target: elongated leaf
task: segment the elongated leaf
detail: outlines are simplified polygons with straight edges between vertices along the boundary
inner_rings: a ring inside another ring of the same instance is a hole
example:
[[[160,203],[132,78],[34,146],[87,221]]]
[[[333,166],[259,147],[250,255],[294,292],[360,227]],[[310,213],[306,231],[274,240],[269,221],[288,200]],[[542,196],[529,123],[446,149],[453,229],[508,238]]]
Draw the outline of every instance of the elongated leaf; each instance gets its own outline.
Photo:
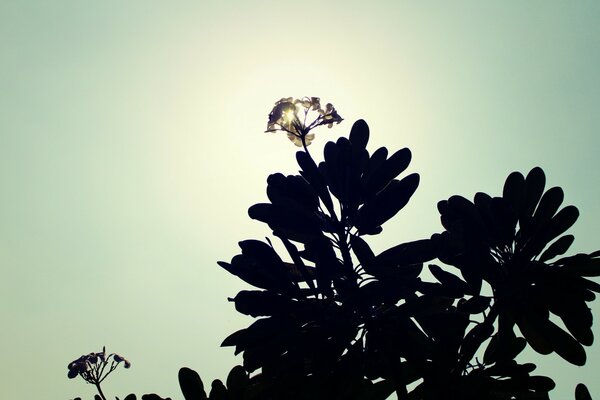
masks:
[[[538,309],[530,307],[525,303],[521,303],[518,307],[522,308],[519,310],[520,314],[516,320],[517,323],[521,332],[531,347],[537,352],[544,355],[549,354],[554,350],[554,342],[548,337],[547,332],[550,321],[539,313]]]
[[[478,296],[474,296],[462,303],[459,302],[457,309],[458,311],[463,312],[470,314],[478,314],[484,312],[489,306],[491,301],[491,297]],[[467,284],[461,280],[465,286]],[[467,288],[468,291],[468,285]]]
[[[578,400],[592,400],[592,398],[590,393],[585,384],[580,383],[576,385],[575,395],[575,399]]]
[[[265,289],[269,289],[281,292],[290,292],[297,291],[297,287],[293,283],[289,276],[284,264],[275,251],[266,243],[255,240],[246,240],[239,243],[243,253],[233,257],[230,264],[219,260],[218,265],[252,285]]]
[[[292,301],[276,293],[268,291],[245,291],[245,290],[238,293],[233,300],[237,311],[243,314],[253,316],[251,317],[280,315],[290,312],[294,305]]]
[[[286,177],[282,174],[278,173],[269,176],[267,180],[267,194],[271,202],[280,206],[296,209],[303,209],[309,213],[316,211],[319,204],[318,196],[313,189],[303,177],[299,176],[290,175]]]
[[[579,304],[568,302],[570,303],[560,315],[559,315],[568,330],[582,345],[589,346],[593,345],[594,338],[592,330],[592,325],[593,319],[591,311],[583,300]]]
[[[317,289],[324,295],[329,297],[333,295],[333,290],[331,286],[334,279],[341,275],[343,271],[342,266],[337,258],[330,241],[326,237],[321,237],[312,241],[311,244],[311,248],[314,253],[315,259]]]
[[[429,238],[405,243],[393,247],[386,250],[375,257],[375,259],[370,263],[378,268],[385,268],[397,266],[420,264],[436,258],[436,250],[431,240]]]
[[[362,267],[368,272],[371,262],[375,259],[375,255],[365,240],[358,236],[352,235],[350,238],[350,242],[353,251]]]
[[[303,261],[297,248],[297,247],[288,240],[283,233],[277,231],[273,233],[278,236],[286,248],[291,257],[295,267],[302,277],[302,280],[306,282],[311,290],[315,291],[315,287],[313,281],[315,278],[316,273],[314,268],[308,268]],[[295,271],[288,265],[288,275],[290,271]]]
[[[319,169],[325,175],[327,183],[332,194],[341,201],[345,202],[341,195],[343,188],[342,186],[345,182],[345,173],[341,169],[342,164],[341,161],[341,156],[339,148],[334,142],[328,142],[324,148],[324,156],[325,162],[320,164],[325,166]]]
[[[185,400],[201,400],[207,398],[203,383],[198,373],[190,368],[184,367],[179,370],[178,377],[179,382],[181,390]]]
[[[584,348],[570,335],[564,331],[551,321],[547,321],[546,333],[551,340],[555,352],[565,360],[577,366],[583,366],[586,361],[586,354]]]
[[[533,389],[537,392],[548,392],[554,389],[556,385],[554,381],[550,378],[545,376],[530,376],[528,380],[528,386]]]
[[[354,219],[359,206],[363,203],[362,196],[362,177],[366,169],[369,159],[369,154],[367,150],[353,146],[352,151],[352,158],[349,163],[348,174],[348,203],[345,210],[346,215],[352,220]]]
[[[525,184],[526,200],[524,209],[520,217],[522,224],[524,219],[523,217],[526,216],[530,219],[534,212],[542,196],[545,186],[546,179],[543,170],[539,167],[534,167],[528,174],[525,180]]]
[[[562,267],[571,273],[587,277],[595,277],[600,276],[600,258],[593,258],[589,255],[585,254],[576,254],[578,255],[562,258],[554,263],[554,264],[563,266]]]
[[[548,241],[552,240],[557,237],[563,233],[573,225],[577,220],[579,216],[579,210],[574,206],[567,206],[562,209],[553,217],[548,225],[548,227],[546,236]]]
[[[226,385],[228,393],[228,400],[234,400],[243,399],[244,393],[249,383],[249,379],[248,375],[242,366],[238,365],[233,367],[229,373],[226,380]]]
[[[574,235],[565,235],[560,238],[550,245],[547,250],[544,251],[540,257],[539,261],[544,262],[549,260],[557,256],[564,254],[569,248],[572,244],[574,240]]]
[[[455,297],[462,297],[466,293],[470,292],[470,288],[468,284],[453,274],[443,270],[439,266],[431,264],[433,265],[429,265],[429,269],[434,276],[444,287],[452,289],[453,293],[455,293]]]
[[[369,128],[367,124],[364,120],[360,119],[354,123],[352,127],[349,135],[349,139],[353,146],[365,149],[369,139]]]
[[[543,195],[537,208],[534,214],[534,218],[536,223],[544,223],[550,220],[558,210],[563,201],[564,197],[564,193],[561,187],[553,187],[546,191]]]
[[[301,174],[311,185],[315,190],[331,216],[335,215],[333,204],[330,194],[327,188],[325,179],[322,175],[313,159],[306,153],[302,151],[298,151],[296,154],[296,159],[301,169]]]
[[[249,216],[252,218],[268,224],[272,230],[281,230],[289,239],[304,242],[311,240],[313,236],[321,234],[321,223],[314,214],[309,214],[301,212],[301,210],[295,210],[276,205],[263,203],[251,206],[248,211]]]
[[[544,193],[529,225],[522,228],[519,241],[519,247],[523,247],[522,251],[525,258],[530,258],[540,253],[547,243],[565,231],[552,235],[553,228],[549,228],[549,224],[561,205],[564,197],[564,193],[560,187],[553,187]]]
[[[154,393],[149,393],[151,394],[145,394],[141,396],[142,400],[169,400],[169,398],[164,398]],[[95,400],[102,400],[102,399],[99,395],[95,395]]]
[[[452,211],[445,218],[442,214],[442,221],[444,226],[449,225],[453,231],[462,230],[460,233],[467,242],[466,244],[470,246],[479,245],[483,245],[487,247],[489,242],[489,235],[487,227],[482,219],[478,209],[472,202],[461,196],[454,195],[448,199],[447,208]],[[450,221],[448,217],[458,220],[463,227],[457,229],[458,223]]]
[[[361,180],[361,186],[364,196],[367,192],[367,187],[369,182],[371,178],[381,167],[387,159],[388,151],[386,147],[381,147],[374,152],[369,159]]]
[[[503,191],[503,198],[506,199],[511,206],[516,215],[520,215],[526,203],[525,177],[519,172],[512,172],[506,180]]]
[[[470,360],[474,355],[484,341],[492,335],[494,331],[494,327],[492,323],[487,323],[483,322],[485,323],[480,323],[474,326],[465,336],[460,349],[460,353],[466,360]]]
[[[372,200],[362,206],[358,211],[355,225],[361,234],[364,232],[372,232],[374,228],[377,228],[394,216],[406,205],[418,186],[419,182],[419,174],[412,174],[399,181],[394,181],[389,185]]]
[[[266,289],[274,287],[271,280],[260,271],[254,271],[251,267],[249,262],[241,255],[237,255],[232,260],[232,264],[220,261],[216,263],[230,273],[237,276],[246,282],[253,286]]]
[[[408,148],[404,148],[397,151],[384,162],[377,170],[373,171],[367,182],[365,182],[365,194],[368,196],[374,196],[388,186],[392,181],[396,177],[407,168],[410,163],[412,155]]]
[[[217,379],[212,382],[211,386],[211,390],[209,396],[210,400],[228,400],[228,394],[227,389],[226,389],[224,384],[218,379]]]

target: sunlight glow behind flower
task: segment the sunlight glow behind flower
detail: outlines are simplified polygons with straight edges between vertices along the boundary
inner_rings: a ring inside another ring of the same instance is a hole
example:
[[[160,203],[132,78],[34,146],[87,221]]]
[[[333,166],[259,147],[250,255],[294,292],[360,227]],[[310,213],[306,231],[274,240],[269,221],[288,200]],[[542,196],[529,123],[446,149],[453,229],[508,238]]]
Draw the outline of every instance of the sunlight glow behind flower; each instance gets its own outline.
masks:
[[[286,132],[289,139],[298,147],[305,147],[309,145],[314,138],[314,133],[308,133],[313,129],[321,125],[327,125],[330,129],[334,123],[339,124],[343,119],[337,112],[332,103],[327,103],[324,110],[321,106],[320,98],[316,97],[304,97],[300,99],[296,99],[290,97],[280,99],[276,103],[268,117],[269,118],[266,132],[271,132],[282,131]]]

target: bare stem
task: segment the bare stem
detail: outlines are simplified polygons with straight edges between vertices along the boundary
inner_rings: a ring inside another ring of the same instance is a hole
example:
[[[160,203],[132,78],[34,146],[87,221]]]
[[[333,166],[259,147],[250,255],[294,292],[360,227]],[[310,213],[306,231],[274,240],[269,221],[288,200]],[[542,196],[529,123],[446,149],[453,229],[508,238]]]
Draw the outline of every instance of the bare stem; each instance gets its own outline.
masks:
[[[100,384],[98,381],[95,385],[102,400],[106,400],[106,398],[100,386]]]

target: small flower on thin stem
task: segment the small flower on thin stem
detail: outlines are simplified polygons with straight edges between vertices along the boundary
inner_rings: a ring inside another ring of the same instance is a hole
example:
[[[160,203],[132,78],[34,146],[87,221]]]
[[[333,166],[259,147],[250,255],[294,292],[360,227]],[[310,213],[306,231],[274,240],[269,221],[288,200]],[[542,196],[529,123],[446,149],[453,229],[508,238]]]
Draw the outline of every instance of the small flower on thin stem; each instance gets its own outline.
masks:
[[[325,125],[330,129],[334,123],[339,124],[343,119],[337,112],[331,103],[327,103],[324,110],[321,106],[320,98],[316,97],[304,97],[300,99],[289,98],[283,98],[276,102],[274,107],[268,117],[267,132],[271,132],[282,131],[287,133],[287,137],[297,146],[306,148],[314,138],[314,133],[309,132],[318,126]]]
[[[103,347],[102,352],[94,353],[83,355],[68,364],[68,378],[73,379],[79,375],[88,383],[95,385],[102,399],[106,400],[100,386],[101,382],[105,380],[107,376],[115,370],[119,364],[123,363],[124,368],[130,368],[131,363],[120,355],[113,353],[106,355],[105,347]]]

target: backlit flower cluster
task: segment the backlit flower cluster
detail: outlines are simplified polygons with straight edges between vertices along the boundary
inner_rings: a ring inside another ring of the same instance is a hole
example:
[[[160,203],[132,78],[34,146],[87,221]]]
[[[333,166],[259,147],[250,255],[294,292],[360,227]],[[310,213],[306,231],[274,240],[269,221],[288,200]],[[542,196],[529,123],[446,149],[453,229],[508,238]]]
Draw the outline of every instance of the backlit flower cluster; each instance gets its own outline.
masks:
[[[113,353],[106,355],[105,347],[103,347],[102,352],[90,353],[82,356],[68,364],[68,377],[72,379],[79,375],[87,382],[97,385],[105,379],[110,373],[116,369],[119,364],[123,363],[124,368],[129,368],[132,364],[123,357],[117,354]]]
[[[343,119],[337,112],[332,103],[327,103],[324,109],[321,107],[320,98],[316,97],[304,97],[300,99],[289,98],[283,98],[276,102],[274,107],[269,115],[269,119],[266,132],[271,132],[282,131],[286,132],[288,137],[295,145],[300,147],[309,145],[314,138],[314,133],[309,132],[314,128],[321,125],[326,125],[330,128],[336,123],[340,123]]]

